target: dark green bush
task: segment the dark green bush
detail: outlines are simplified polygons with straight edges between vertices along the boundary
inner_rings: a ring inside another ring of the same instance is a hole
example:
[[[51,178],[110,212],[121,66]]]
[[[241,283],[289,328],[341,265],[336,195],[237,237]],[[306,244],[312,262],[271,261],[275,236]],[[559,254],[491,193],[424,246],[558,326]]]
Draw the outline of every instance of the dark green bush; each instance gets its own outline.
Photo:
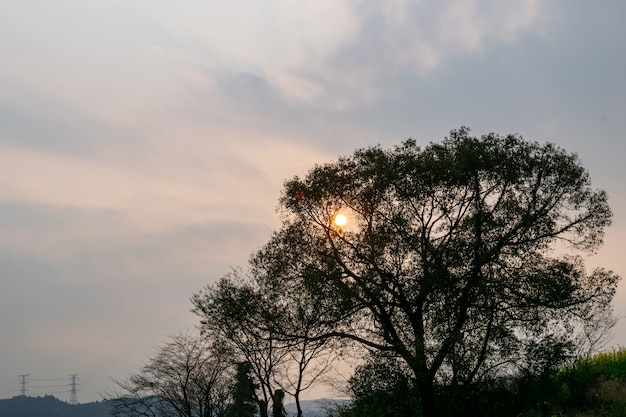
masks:
[[[554,372],[540,375],[526,374],[489,381],[470,386],[437,386],[438,413],[442,417],[595,417],[626,417],[626,348],[620,348],[576,360],[573,364]],[[343,410],[341,417],[367,417],[416,416],[417,395],[408,378],[394,368],[392,363],[382,361],[372,363],[360,368],[351,381],[355,397],[352,405]]]

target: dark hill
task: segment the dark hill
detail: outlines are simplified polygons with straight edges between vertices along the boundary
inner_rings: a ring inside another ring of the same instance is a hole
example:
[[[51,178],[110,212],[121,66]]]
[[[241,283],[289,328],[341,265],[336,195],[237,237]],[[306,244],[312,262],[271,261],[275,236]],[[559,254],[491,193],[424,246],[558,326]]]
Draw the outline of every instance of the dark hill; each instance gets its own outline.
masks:
[[[74,405],[64,402],[53,396],[48,395],[41,397],[17,396],[10,399],[0,399],[0,417],[111,417],[110,413],[112,404],[107,401],[96,402]],[[325,400],[305,400],[301,403],[305,417],[320,417],[326,415],[322,405],[337,402],[341,403],[341,400]],[[296,415],[295,404],[292,403],[285,406],[288,415]]]
[[[36,397],[18,396],[13,398],[0,400],[0,417],[110,417],[110,403],[105,401],[73,405],[71,405],[52,396]]]

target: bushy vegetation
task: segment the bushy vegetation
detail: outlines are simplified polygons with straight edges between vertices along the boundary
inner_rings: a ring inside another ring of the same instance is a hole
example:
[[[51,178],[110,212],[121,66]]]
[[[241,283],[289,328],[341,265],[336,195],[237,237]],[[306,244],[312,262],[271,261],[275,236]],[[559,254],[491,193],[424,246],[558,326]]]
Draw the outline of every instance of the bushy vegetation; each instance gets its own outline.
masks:
[[[523,374],[512,378],[494,380],[486,384],[463,387],[439,386],[437,392],[438,413],[442,416],[523,417],[591,417],[626,417],[626,347],[586,357],[580,357],[570,365],[548,374],[538,375]],[[339,417],[391,417],[399,415],[419,416],[418,407],[411,407],[409,399],[413,389],[401,375],[400,371],[391,369],[388,363],[369,363],[358,369],[349,384],[353,398],[352,405],[343,410]]]
[[[553,378],[555,382],[561,386],[561,402],[564,409],[572,416],[604,416],[609,417],[626,416],[626,348],[622,348],[600,353],[590,357],[580,358],[570,367],[562,369]]]

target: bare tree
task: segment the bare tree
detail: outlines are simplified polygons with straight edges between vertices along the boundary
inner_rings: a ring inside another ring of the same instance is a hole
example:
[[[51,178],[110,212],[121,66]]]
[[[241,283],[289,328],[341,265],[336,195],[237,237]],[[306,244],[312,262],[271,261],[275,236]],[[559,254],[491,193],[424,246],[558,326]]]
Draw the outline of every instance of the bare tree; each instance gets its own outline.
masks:
[[[164,417],[168,416],[189,417],[219,417],[223,416],[229,402],[233,372],[232,354],[229,349],[205,338],[200,338],[195,332],[177,333],[170,337],[168,342],[157,348],[156,352],[138,372],[130,375],[126,380],[117,381],[120,391],[112,398],[113,404],[112,414],[116,417]]]
[[[576,348],[575,355],[578,358],[588,359],[593,354],[598,352],[606,346],[613,336],[613,330],[619,319],[615,316],[611,310],[602,305],[592,305],[588,310],[585,315],[578,317],[578,322],[575,326],[575,330],[576,334],[575,343]]]

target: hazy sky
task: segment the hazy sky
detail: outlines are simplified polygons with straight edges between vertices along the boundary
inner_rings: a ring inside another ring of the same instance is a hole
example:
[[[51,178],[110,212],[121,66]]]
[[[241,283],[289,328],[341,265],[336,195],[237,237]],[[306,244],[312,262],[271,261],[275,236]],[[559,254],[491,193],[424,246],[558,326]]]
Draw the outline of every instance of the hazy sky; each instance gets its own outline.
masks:
[[[195,326],[197,318],[189,312],[191,295],[237,266],[244,266],[250,253],[262,245],[279,223],[275,210],[284,180],[360,147],[378,144],[388,148],[411,136],[422,144],[440,140],[452,130],[466,124],[475,133],[518,133],[530,140],[553,142],[579,155],[595,186],[607,190],[615,217],[601,251],[588,261],[590,266],[603,266],[625,277],[626,179],[624,124],[626,115],[626,1],[520,0],[507,2],[491,0],[272,0],[184,1],[144,0],[0,0],[0,399],[18,394],[18,375],[54,379],[80,373],[79,401],[98,399],[92,392],[112,388],[111,378],[121,378],[139,366],[166,335]],[[626,315],[626,282],[621,282],[615,302],[617,314]],[[626,344],[626,321],[617,326],[613,345]]]

